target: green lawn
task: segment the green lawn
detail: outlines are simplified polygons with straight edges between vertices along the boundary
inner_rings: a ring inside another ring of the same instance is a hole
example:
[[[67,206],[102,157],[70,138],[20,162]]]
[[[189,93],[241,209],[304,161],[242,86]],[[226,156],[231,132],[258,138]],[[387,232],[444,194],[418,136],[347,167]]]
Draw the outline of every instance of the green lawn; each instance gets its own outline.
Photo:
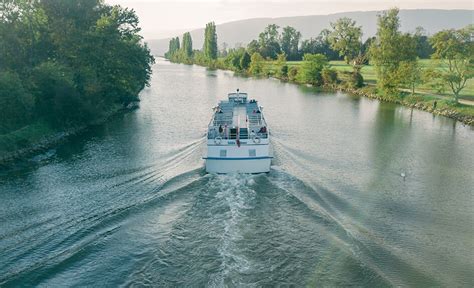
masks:
[[[442,95],[440,94],[427,84],[425,84],[418,87],[417,86],[416,93],[429,94],[439,97],[453,97],[448,86]],[[366,83],[371,84],[376,84],[377,79],[374,67],[370,65],[362,67],[361,72],[363,77]],[[474,101],[474,79],[470,79],[467,83],[467,85],[461,92],[461,98]],[[352,71],[352,67],[343,61],[330,61],[331,66],[338,71]],[[419,60],[422,67],[427,68],[434,64],[438,64],[433,60],[427,59]],[[276,68],[276,63],[273,61],[267,61],[266,64],[266,68],[275,72]],[[297,66],[301,65],[302,61],[288,61],[287,64],[290,67]],[[440,69],[444,68],[437,65]]]

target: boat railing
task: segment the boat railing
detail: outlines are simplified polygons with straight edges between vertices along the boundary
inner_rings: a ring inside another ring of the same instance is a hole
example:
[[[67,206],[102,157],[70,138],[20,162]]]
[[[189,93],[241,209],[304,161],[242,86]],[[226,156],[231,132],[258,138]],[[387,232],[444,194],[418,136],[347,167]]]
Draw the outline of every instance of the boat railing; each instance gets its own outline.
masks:
[[[210,126],[207,137],[209,139],[214,139],[218,137],[222,139],[231,140],[239,139],[243,140],[252,139],[255,137],[257,137],[261,139],[267,139],[268,137],[268,132],[257,132],[247,133],[247,135],[239,135],[236,133],[230,133],[230,130],[226,133],[225,131],[221,132],[219,132],[218,127],[213,127],[213,129],[212,130]]]

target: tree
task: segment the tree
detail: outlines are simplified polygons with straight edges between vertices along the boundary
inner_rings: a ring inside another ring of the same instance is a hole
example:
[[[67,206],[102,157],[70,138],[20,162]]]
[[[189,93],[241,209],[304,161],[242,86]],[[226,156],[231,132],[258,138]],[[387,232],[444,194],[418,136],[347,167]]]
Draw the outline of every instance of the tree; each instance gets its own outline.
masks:
[[[0,107],[2,107],[2,113],[0,113],[0,134],[19,128],[29,120],[32,115],[34,104],[33,96],[23,87],[23,84],[18,74],[11,72],[0,72]]]
[[[303,57],[303,62],[301,66],[301,79],[303,82],[311,84],[317,86],[322,85],[322,79],[321,72],[324,68],[328,66],[328,60],[324,55],[320,54],[305,54]]]
[[[148,84],[154,59],[139,33],[138,18],[134,11],[117,5],[111,6],[100,0],[81,0],[71,1],[49,0],[40,1],[9,0],[0,2],[0,67],[1,93],[8,93],[9,97],[0,96],[7,103],[1,107],[9,107],[9,119],[21,125],[45,119],[50,125],[62,127],[70,125],[84,125],[101,118],[118,105],[126,105],[131,101],[137,100],[139,91]],[[2,124],[10,121],[2,119]],[[25,115],[19,118],[13,115]],[[14,90],[11,85],[18,86]],[[10,99],[14,94],[15,100]]]
[[[281,51],[286,54],[289,60],[297,60],[299,56],[299,44],[301,37],[301,33],[294,28],[290,26],[285,26],[283,30],[281,37]]]
[[[250,66],[251,61],[251,57],[247,51],[245,51],[242,56],[240,60],[240,66],[242,70],[247,70]]]
[[[397,73],[401,83],[402,84],[406,85],[411,90],[411,94],[414,95],[416,86],[422,83],[422,70],[418,62],[419,61],[402,61],[398,69]]]
[[[399,30],[400,25],[398,15],[399,10],[395,8],[378,15],[378,28],[375,41],[372,42],[370,49],[370,59],[374,64],[378,80],[377,81],[378,86],[384,91],[390,93],[396,90],[401,80],[399,76],[398,69],[402,61],[416,61],[416,47],[413,38],[408,34],[402,34]]]
[[[474,24],[459,30],[444,30],[437,33],[429,40],[435,50],[433,57],[435,59],[439,59],[448,67],[441,70],[441,78],[446,82],[453,92],[454,100],[457,104],[460,93],[465,87],[468,80],[474,77],[474,46],[472,42],[472,36],[474,32]]]
[[[429,59],[431,55],[432,55],[434,51],[432,47],[429,42],[429,38],[430,37],[426,36],[426,32],[425,29],[421,27],[417,27],[413,36],[415,40],[416,44],[416,52],[417,56],[421,59]]]
[[[252,40],[247,46],[247,51],[249,55],[253,55],[253,53],[261,51],[260,50],[260,46],[258,41],[256,40]]]
[[[258,52],[254,52],[251,57],[251,61],[249,69],[249,72],[254,75],[258,75],[262,73],[263,69],[264,59]]]
[[[239,71],[242,70],[246,70],[248,67],[248,63],[245,68],[243,68],[242,63],[242,59],[244,55],[246,52],[244,48],[239,48],[237,49],[231,49],[229,50],[227,55],[224,60],[225,66],[230,69]],[[250,62],[250,55],[248,61]],[[244,65],[246,64],[245,62]]]
[[[356,26],[356,22],[349,18],[345,17],[337,20],[337,21],[330,24],[333,30],[331,32],[329,36],[329,41],[331,44],[331,48],[339,52],[339,55],[344,58],[347,64],[348,64],[359,55],[361,54],[361,50],[362,44],[361,40],[362,34],[362,30],[361,26]]]
[[[320,33],[316,38],[311,38],[302,42],[301,47],[301,53],[304,54],[308,53],[311,54],[322,54],[326,56],[328,60],[339,60],[340,58],[338,52],[334,51],[331,47],[329,40],[329,36],[330,32],[328,29],[323,29]]]
[[[186,57],[190,58],[192,57],[193,49],[192,44],[192,40],[190,32],[187,32],[183,34],[183,40],[182,48]]]
[[[205,31],[205,35],[203,51],[207,59],[213,60],[217,59],[218,50],[217,43],[217,39],[216,26],[214,22],[211,22],[206,25]]]
[[[175,37],[177,38],[172,38],[169,42],[169,47],[168,52],[165,53],[165,58],[169,59],[173,58],[171,57],[180,50],[180,44],[179,37]]]
[[[277,55],[281,52],[279,41],[279,35],[278,30],[279,26],[275,24],[269,24],[262,33],[259,34],[259,51],[264,58],[276,59]]]
[[[286,64],[286,57],[285,53],[281,53],[279,54],[278,54],[276,62],[276,74],[279,76],[287,76],[281,74],[282,71],[284,66],[288,66]]]

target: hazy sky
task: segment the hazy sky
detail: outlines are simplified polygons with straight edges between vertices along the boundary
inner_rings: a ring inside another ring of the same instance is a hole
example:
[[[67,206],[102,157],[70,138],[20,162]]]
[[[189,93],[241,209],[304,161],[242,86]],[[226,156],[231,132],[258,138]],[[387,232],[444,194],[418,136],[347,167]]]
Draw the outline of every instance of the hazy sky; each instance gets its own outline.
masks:
[[[340,12],[355,11],[381,10],[393,7],[404,9],[436,8],[441,9],[474,9],[474,1],[470,0],[433,1],[429,0],[369,0],[365,1],[355,0],[267,0],[260,1],[254,0],[151,0],[104,0],[108,3],[125,6],[135,9],[141,21],[142,35],[146,38],[164,38],[195,28],[204,27],[207,22],[214,21],[218,24],[243,19],[263,17],[277,17],[311,15],[322,15]]]

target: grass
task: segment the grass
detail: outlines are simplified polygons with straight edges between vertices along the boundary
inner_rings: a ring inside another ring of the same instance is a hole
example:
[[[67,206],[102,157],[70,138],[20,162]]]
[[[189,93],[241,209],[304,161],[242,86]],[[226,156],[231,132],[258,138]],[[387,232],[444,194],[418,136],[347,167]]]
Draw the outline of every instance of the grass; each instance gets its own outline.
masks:
[[[429,84],[424,84],[416,87],[416,94],[427,94],[437,98],[452,98],[449,87],[446,87],[444,93],[439,93],[432,88]],[[370,85],[375,85],[377,80],[376,72],[373,65],[366,65],[361,69],[361,73],[363,77],[365,82]],[[463,99],[474,101],[474,79],[469,79],[466,86],[460,93],[460,98]],[[330,61],[331,67],[338,71],[352,71],[352,66],[348,65],[343,61]],[[437,65],[437,69],[442,69],[446,68],[446,65],[439,65],[436,60],[426,59],[422,59],[418,61],[423,69],[427,69],[433,65]],[[267,61],[265,64],[266,69],[273,71],[277,69],[275,61]],[[301,65],[302,61],[288,61],[287,64],[290,68],[295,66],[297,67]]]

